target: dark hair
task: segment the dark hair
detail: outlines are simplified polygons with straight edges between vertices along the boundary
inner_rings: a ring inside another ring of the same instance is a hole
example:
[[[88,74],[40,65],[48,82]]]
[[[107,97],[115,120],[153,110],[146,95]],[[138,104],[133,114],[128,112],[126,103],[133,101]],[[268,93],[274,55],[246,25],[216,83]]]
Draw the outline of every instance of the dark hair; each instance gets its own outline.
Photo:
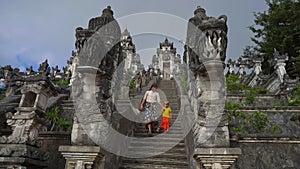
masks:
[[[153,83],[150,88],[149,90],[153,89],[151,88],[153,87],[158,88],[158,85],[155,83]]]

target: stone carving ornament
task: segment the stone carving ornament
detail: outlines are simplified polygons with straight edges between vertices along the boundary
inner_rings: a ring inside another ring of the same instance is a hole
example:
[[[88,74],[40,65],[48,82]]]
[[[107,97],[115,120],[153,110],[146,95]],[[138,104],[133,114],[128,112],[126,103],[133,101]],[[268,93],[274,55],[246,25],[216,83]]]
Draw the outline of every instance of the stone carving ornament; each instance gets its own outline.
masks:
[[[194,16],[189,20],[186,44],[185,48],[186,50],[184,54],[184,60],[188,65],[191,71],[189,86],[189,94],[191,105],[194,109],[194,112],[198,115],[198,119],[193,130],[195,142],[199,144],[205,140],[202,139],[207,139],[211,136],[208,133],[212,134],[212,131],[217,127],[225,124],[219,124],[224,113],[225,97],[225,91],[223,70],[225,65],[224,61],[226,57],[227,41],[227,17],[223,15],[217,18],[207,16],[205,10],[199,6],[194,12]],[[221,133],[217,133],[219,142],[216,139],[214,144],[226,145],[229,143],[228,136],[228,131],[224,128]],[[212,146],[210,141],[206,146]],[[203,127],[207,125],[210,127]]]

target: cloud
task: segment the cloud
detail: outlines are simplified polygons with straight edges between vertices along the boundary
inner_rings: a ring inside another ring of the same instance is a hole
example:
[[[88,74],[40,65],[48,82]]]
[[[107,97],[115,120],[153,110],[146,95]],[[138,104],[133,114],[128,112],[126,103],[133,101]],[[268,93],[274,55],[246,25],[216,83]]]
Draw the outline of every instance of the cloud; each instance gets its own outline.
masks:
[[[62,2],[57,0],[49,1],[42,1],[30,0],[26,1],[20,0],[14,1],[2,1],[0,8],[0,21],[2,26],[0,28],[0,65],[10,64],[17,67],[40,64],[46,57],[51,65],[65,66],[66,62],[69,58],[74,47],[75,39],[75,28],[79,26],[86,27],[90,18],[101,15],[102,10],[108,5],[111,5],[115,14],[115,18],[119,18],[123,16],[140,12],[158,12],[169,13],[178,16],[187,20],[191,17],[198,4],[202,6],[207,10],[207,15],[216,17],[222,14],[228,15],[228,22],[229,30],[228,37],[229,41],[227,53],[228,57],[238,57],[242,54],[242,50],[245,45],[249,45],[251,33],[246,27],[252,24],[254,18],[252,12],[266,10],[266,6],[264,1],[234,0],[228,0],[224,1],[216,0],[207,0],[201,1],[201,5],[198,1],[166,0],[163,1],[159,0],[146,1],[136,0],[126,0],[122,1],[114,0],[92,0],[88,2],[79,0],[67,0]],[[142,50],[149,47],[156,48],[163,39],[150,39],[152,38],[141,41],[136,40],[137,50]],[[143,45],[147,41],[151,42],[156,45],[148,46]],[[176,25],[174,24],[168,28],[171,34]],[[159,28],[160,24],[157,23],[149,26]],[[177,49],[182,56],[182,47],[178,46]],[[134,32],[135,27],[129,27],[129,31]],[[147,24],[147,20],[142,20],[141,24]],[[159,18],[161,23],[165,21],[161,18]],[[182,32],[183,37],[187,32]],[[123,27],[126,27],[126,22]]]

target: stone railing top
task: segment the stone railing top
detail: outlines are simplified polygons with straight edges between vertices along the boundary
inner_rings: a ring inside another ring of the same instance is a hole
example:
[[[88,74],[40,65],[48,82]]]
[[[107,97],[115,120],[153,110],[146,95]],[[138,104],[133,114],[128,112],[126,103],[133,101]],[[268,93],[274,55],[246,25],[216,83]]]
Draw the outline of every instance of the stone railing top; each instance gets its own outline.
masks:
[[[264,106],[260,107],[256,106],[242,106],[244,107],[240,107],[239,110],[257,111],[267,111],[265,112],[271,111],[269,112],[276,110],[276,112],[280,111],[284,111],[288,112],[290,111],[294,112],[296,111],[300,113],[300,106]]]
[[[207,154],[216,155],[227,155],[225,154],[232,155],[238,155],[242,154],[241,149],[239,148],[196,148],[194,154],[199,155],[209,155]]]

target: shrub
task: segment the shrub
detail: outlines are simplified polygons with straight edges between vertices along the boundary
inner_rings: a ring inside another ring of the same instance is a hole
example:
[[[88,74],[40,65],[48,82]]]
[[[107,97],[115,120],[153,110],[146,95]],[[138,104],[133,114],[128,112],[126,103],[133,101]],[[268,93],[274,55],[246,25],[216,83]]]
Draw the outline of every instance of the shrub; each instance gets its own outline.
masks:
[[[296,88],[296,89],[291,97],[291,98],[288,104],[290,106],[300,106],[300,84],[298,84]]]
[[[275,102],[273,106],[278,107],[285,106],[283,103],[279,102],[276,103]]]
[[[226,78],[226,83],[227,91],[230,93],[235,94],[247,88],[248,87],[240,82],[240,78],[237,76],[239,75],[231,74]]]
[[[59,85],[63,85],[68,86],[70,83],[70,81],[68,80],[61,79],[56,83]]]
[[[131,80],[130,83],[130,89],[135,89],[136,88],[134,80]]]
[[[272,126],[271,126],[269,130],[271,134],[274,134],[272,135],[277,134],[281,134],[283,131],[282,126],[278,125],[274,125]]]
[[[68,121],[60,118],[59,115],[59,110],[58,106],[55,106],[55,107],[46,111],[46,118],[50,120],[52,125],[50,131],[53,131],[56,126],[57,126],[64,129],[70,126],[71,124],[72,123]]]

